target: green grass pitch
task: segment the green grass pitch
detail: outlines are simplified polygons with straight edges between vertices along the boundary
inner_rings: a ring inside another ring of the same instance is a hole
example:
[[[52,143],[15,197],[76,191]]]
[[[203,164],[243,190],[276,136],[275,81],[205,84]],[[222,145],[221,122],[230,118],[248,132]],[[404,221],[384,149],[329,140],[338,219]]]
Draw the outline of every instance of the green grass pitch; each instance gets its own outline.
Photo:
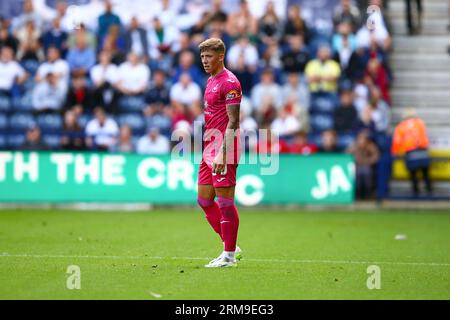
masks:
[[[240,208],[241,223],[238,243],[245,253],[237,268],[219,269],[204,269],[204,264],[221,252],[221,244],[217,236],[213,234],[200,209],[159,209],[147,212],[81,212],[65,210],[0,210],[0,299],[264,299],[450,299],[450,212],[426,211],[407,212],[403,211],[339,211],[325,212],[301,210],[285,211]],[[66,285],[69,265],[80,266],[80,289],[69,290]],[[381,289],[368,290],[367,285],[369,265],[379,265]],[[394,240],[396,234],[406,234],[406,240]]]

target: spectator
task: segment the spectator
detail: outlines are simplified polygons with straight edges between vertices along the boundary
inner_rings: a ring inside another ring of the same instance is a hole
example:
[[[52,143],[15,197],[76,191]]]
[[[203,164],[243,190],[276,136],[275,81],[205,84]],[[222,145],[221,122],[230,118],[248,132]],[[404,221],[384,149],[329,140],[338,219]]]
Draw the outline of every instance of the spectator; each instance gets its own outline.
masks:
[[[124,125],[120,127],[120,130],[118,142],[115,146],[114,145],[113,151],[117,152],[126,153],[130,153],[135,151],[134,142],[133,144],[132,136],[132,132],[131,128],[127,125]]]
[[[271,68],[273,69],[275,74],[279,74],[282,68],[281,55],[281,50],[277,42],[271,42],[271,43],[267,45],[263,51],[262,58],[259,63],[260,69]]]
[[[422,17],[423,13],[422,6],[422,0],[405,0],[406,4],[405,10],[406,8],[407,24],[408,34],[411,35],[417,34],[421,32],[422,26]],[[413,14],[412,9],[412,2],[415,2],[417,10],[416,14]],[[416,17],[416,21],[412,21],[415,19],[412,17]]]
[[[111,54],[107,51],[101,51],[99,54],[99,63],[92,68],[90,72],[90,77],[93,82],[93,92],[96,105],[102,105],[109,112],[114,114],[118,112],[118,108],[117,103],[118,98],[117,93],[114,86],[118,79],[118,70],[117,66],[111,63]]]
[[[317,58],[311,61],[306,65],[305,74],[307,78],[309,84],[309,88],[312,93],[324,92],[333,93],[337,91],[337,81],[341,73],[339,64],[330,58],[330,49],[327,45],[323,45],[318,48],[317,54]]]
[[[429,144],[429,140],[425,123],[419,118],[414,110],[408,109],[404,115],[404,119],[395,127],[391,151],[393,156],[404,156],[406,166],[409,172],[412,185],[413,197],[419,197],[418,173],[421,172],[425,183],[428,195],[432,195],[432,186],[430,178],[429,171],[431,160],[428,152]]]
[[[119,133],[119,128],[117,124],[113,119],[108,117],[104,109],[100,107],[95,107],[94,112],[95,118],[89,121],[86,127],[85,132],[86,137],[85,139],[87,147],[91,150],[103,151],[107,151],[113,148],[117,142],[117,138]]]
[[[166,76],[163,70],[155,70],[153,82],[145,97],[146,107],[143,111],[145,117],[151,117],[157,114],[162,113],[167,114],[168,108],[170,105],[170,89],[166,82]]]
[[[39,127],[35,125],[34,125],[27,129],[25,139],[26,139],[24,143],[20,148],[20,150],[30,151],[34,151],[47,150],[49,149],[48,145],[43,142],[41,138],[41,131]]]
[[[137,152],[140,154],[168,154],[170,151],[170,144],[168,138],[160,134],[159,129],[155,128],[150,128],[147,134],[140,138],[137,144]]]
[[[293,35],[289,37],[288,42],[289,46],[285,53],[281,57],[283,67],[283,71],[287,73],[292,73],[296,72],[299,73],[303,73],[306,65],[309,60],[309,54],[307,49],[304,44],[303,36],[299,35]]]
[[[47,74],[52,73],[57,80],[59,89],[61,90],[63,94],[66,94],[68,89],[70,74],[68,62],[60,58],[60,52],[58,48],[54,46],[49,46],[47,53],[47,61],[42,63],[39,67],[36,74],[35,81],[38,83],[44,81]]]
[[[295,133],[293,142],[289,147],[289,153],[305,155],[313,154],[317,152],[318,152],[318,147],[314,144],[309,143],[308,140],[307,133],[304,131],[300,130]]]
[[[332,130],[333,129],[330,129],[323,131],[321,137],[321,146],[320,146],[318,151],[321,152],[332,153],[336,153],[340,152],[340,151],[337,145],[337,140],[336,131]]]
[[[153,65],[157,65],[161,68],[168,72],[172,64],[173,52],[177,51],[176,47],[179,34],[179,31],[174,26],[170,25],[163,26],[160,19],[156,16],[153,20],[153,27],[147,30],[148,38],[149,52],[148,54],[150,58]]]
[[[62,107],[64,103],[65,98],[65,94],[60,88],[58,84],[58,79],[52,72],[48,72],[45,77],[45,81],[41,81],[38,85],[35,86],[33,92],[32,101],[33,109],[37,112],[42,113],[59,111]]]
[[[123,63],[119,66],[116,86],[121,94],[127,96],[131,96],[140,95],[144,93],[147,88],[150,77],[150,70],[148,66],[141,62],[141,58],[133,52],[130,52],[127,56],[127,61]]]
[[[279,110],[282,106],[283,99],[282,94],[281,88],[278,84],[274,82],[274,78],[273,73],[271,69],[265,69],[262,74],[261,78],[261,82],[255,85],[252,90],[251,95],[251,99],[253,106],[253,108],[260,112],[262,108],[263,102],[265,100],[270,96],[273,103],[276,109]]]
[[[85,150],[86,146],[85,147],[84,133],[82,129],[79,125],[77,121],[77,116],[75,112],[69,109],[64,115],[63,129],[61,135],[60,143],[60,147],[62,150],[73,151],[78,151]]]
[[[94,33],[87,29],[84,23],[79,23],[81,24],[74,29],[76,30],[69,30],[72,32],[69,34],[68,43],[68,47],[69,49],[73,49],[77,47],[77,43],[80,41],[84,43],[86,48],[87,47],[95,50],[97,47],[97,41],[96,37]],[[73,25],[71,28],[73,29]]]
[[[245,150],[255,150],[257,142],[255,138],[257,134],[258,125],[255,119],[251,115],[251,104],[247,97],[243,97],[241,101],[241,107],[239,117],[240,115],[240,123],[241,141],[243,146],[245,146]],[[248,141],[245,140],[246,137],[249,137]]]
[[[102,39],[100,43],[100,50],[103,49],[109,50],[114,52],[115,55],[118,56],[124,57],[126,48],[126,45],[124,37],[122,36],[120,26],[116,25],[111,25],[107,33]]]
[[[283,108],[289,113],[296,117],[297,120],[302,131],[309,132],[310,128],[309,115],[308,109],[303,106],[299,103],[295,93],[293,93],[288,96],[286,100]]]
[[[173,75],[172,82],[174,83],[178,82],[181,74],[184,73],[188,73],[193,81],[200,86],[203,84],[203,74],[198,67],[194,64],[195,60],[193,53],[189,51],[185,51],[180,54],[179,58],[180,58],[178,66],[175,70],[174,77]]]
[[[266,7],[266,11],[263,16],[259,19],[258,28],[258,36],[259,40],[264,46],[268,46],[272,44],[277,43],[281,37],[281,30],[280,26],[281,22],[275,11],[274,4],[272,1],[268,1]]]
[[[390,104],[391,102],[390,94],[389,89],[389,80],[388,75],[386,70],[377,58],[373,58],[368,61],[365,77],[365,84],[370,88],[375,87],[379,89],[381,93],[383,100]]]
[[[356,49],[356,37],[352,32],[352,28],[351,24],[346,22],[341,22],[337,27],[337,33],[333,37],[332,42],[332,46],[334,53],[335,60],[339,62],[342,69],[344,73],[349,64],[351,57],[353,53]]]
[[[34,12],[33,1],[31,0],[25,0],[23,3],[23,10],[22,14],[16,17],[12,20],[12,28],[13,32],[17,32],[20,29],[24,27],[30,20],[36,28],[37,30],[41,30],[43,21],[40,15],[35,11]]]
[[[390,113],[389,106],[381,97],[381,93],[379,89],[375,87],[371,89],[371,104],[370,102],[371,110],[371,116],[373,123],[374,121],[375,129],[378,133],[385,133],[389,127],[390,123]]]
[[[229,50],[226,57],[228,68],[239,78],[242,85],[242,89],[244,94],[248,94],[252,88],[253,82],[253,75],[255,74],[258,62],[258,52],[254,45],[250,44],[248,37],[242,35]]]
[[[56,19],[56,18],[60,20],[60,22],[62,30],[68,33],[72,32],[75,26],[74,27],[74,22],[67,14],[67,3],[65,0],[61,0],[57,2],[55,7],[56,13],[54,18]]]
[[[371,19],[373,27],[369,30],[367,24],[363,24],[361,28],[356,32],[357,47],[369,47],[370,45],[371,37],[375,37],[377,44],[385,50],[387,51],[391,48],[392,40],[387,29],[381,12],[375,12],[371,14]]]
[[[41,40],[43,45],[44,51],[48,54],[49,47],[56,47],[64,58],[66,56],[68,48],[68,33],[62,29],[61,25],[61,21],[59,17],[57,17],[52,20],[51,28],[44,33]]]
[[[369,136],[371,137],[375,137],[376,133],[376,128],[373,119],[372,115],[374,107],[369,103],[368,103],[364,109],[362,111],[354,125],[354,133],[358,133],[363,130],[369,132]]]
[[[174,54],[172,70],[178,66],[180,60],[180,56],[185,52],[188,51],[192,53],[194,57],[195,61],[195,63],[194,63],[197,67],[202,68],[202,65],[199,52],[193,45],[191,41],[191,39],[188,33],[187,32],[183,32],[179,35],[177,47],[179,50]]]
[[[228,33],[231,37],[235,39],[242,36],[251,37],[255,37],[257,33],[258,27],[258,22],[256,18],[252,14],[249,8],[247,0],[240,0],[240,8],[237,12],[230,15],[227,23],[227,27]]]
[[[71,109],[75,107],[77,114],[86,113],[90,113],[94,106],[94,96],[92,90],[87,86],[85,78],[81,76],[77,76],[72,79],[72,86],[69,88],[66,99],[66,104],[65,109],[67,110]]]
[[[340,23],[344,22],[350,24],[352,32],[356,32],[359,28],[361,24],[361,15],[359,10],[357,6],[353,5],[351,0],[341,0],[339,5],[335,8],[335,11],[333,17],[333,22],[336,29]]]
[[[102,43],[111,26],[115,25],[119,27],[120,29],[121,25],[121,22],[120,17],[113,13],[112,10],[112,4],[110,0],[106,0],[105,3],[105,12],[101,15],[98,18],[98,34],[99,42]]]
[[[205,33],[206,29],[210,26],[212,21],[219,21],[223,23],[227,22],[227,14],[222,10],[223,0],[213,0],[211,4],[211,9],[204,12],[200,19],[198,21],[191,29],[191,34],[201,34]]]
[[[9,31],[7,26],[0,26],[0,50],[4,47],[9,47],[14,51],[14,57],[16,53],[18,48],[18,41]]]
[[[282,105],[286,105],[288,101],[291,97],[294,97],[294,103],[299,105],[300,108],[307,110],[309,110],[310,104],[310,100],[309,93],[306,87],[300,80],[298,73],[292,72],[287,75],[287,82],[283,85],[281,89]]]
[[[301,129],[300,124],[298,120],[292,113],[288,112],[287,108],[284,108],[278,111],[278,116],[274,120],[271,125],[271,131],[280,137],[292,135],[296,132]]]
[[[44,53],[40,43],[41,31],[35,27],[34,22],[31,20],[27,21],[25,25],[19,29],[17,31],[15,35],[19,42],[19,47],[17,53],[17,59],[20,61],[32,60],[39,61],[44,61]]]
[[[334,110],[334,128],[337,133],[350,133],[354,127],[356,120],[357,122],[358,115],[357,111],[353,103],[353,92],[351,88],[346,88],[341,92],[340,99],[340,106]]]
[[[14,84],[20,84],[24,83],[28,76],[25,70],[14,59],[13,50],[9,47],[4,47],[1,49],[0,62],[0,94],[6,95],[10,97],[12,96],[12,92]]]
[[[304,19],[303,19],[300,5],[294,4],[288,7],[287,19],[284,26],[284,33],[283,31],[284,38],[284,42],[290,43],[290,38],[300,36],[305,43],[309,43],[310,36],[310,32]]]
[[[372,193],[373,169],[374,165],[378,162],[380,155],[378,148],[370,139],[367,131],[361,131],[357,136],[356,141],[348,147],[347,152],[353,155],[354,157],[356,168],[356,196],[360,199],[366,199]]]
[[[76,47],[69,50],[67,56],[67,61],[69,65],[72,76],[76,77],[80,76],[85,77],[87,76],[91,67],[95,65],[96,58],[95,57],[95,52],[93,48],[87,47],[86,41],[84,37],[79,37],[76,43]]]
[[[192,120],[188,122],[190,122],[194,119],[201,115],[202,112],[200,106],[200,102],[202,97],[200,88],[197,84],[192,81],[190,75],[184,72],[180,77],[179,82],[175,83],[172,87],[170,91],[170,97],[172,108],[174,109],[175,113],[179,113],[183,115],[187,115],[187,120]]]
[[[133,52],[139,56],[143,57],[145,62],[147,63],[149,58],[148,57],[149,48],[148,47],[147,31],[141,27],[138,20],[136,16],[133,16],[131,20],[130,25],[128,29],[125,34],[125,49],[126,53]]]

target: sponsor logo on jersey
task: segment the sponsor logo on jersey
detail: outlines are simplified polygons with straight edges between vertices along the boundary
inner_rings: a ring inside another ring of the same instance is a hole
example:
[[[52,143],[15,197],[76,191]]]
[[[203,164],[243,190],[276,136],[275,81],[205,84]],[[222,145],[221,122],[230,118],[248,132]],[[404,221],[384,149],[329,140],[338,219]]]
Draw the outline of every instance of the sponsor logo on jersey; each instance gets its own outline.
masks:
[[[232,89],[234,90],[230,90],[226,95],[226,100],[230,100],[240,97],[240,92],[237,92],[239,91]]]

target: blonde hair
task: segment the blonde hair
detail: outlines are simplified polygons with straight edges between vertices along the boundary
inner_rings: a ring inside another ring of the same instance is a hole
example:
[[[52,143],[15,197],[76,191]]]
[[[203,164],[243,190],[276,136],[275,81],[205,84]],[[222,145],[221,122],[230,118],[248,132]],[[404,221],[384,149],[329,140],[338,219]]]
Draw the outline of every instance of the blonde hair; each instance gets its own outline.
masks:
[[[210,38],[200,43],[198,47],[201,54],[201,52],[210,50],[219,53],[225,53],[226,48],[224,43],[221,39],[215,38]]]

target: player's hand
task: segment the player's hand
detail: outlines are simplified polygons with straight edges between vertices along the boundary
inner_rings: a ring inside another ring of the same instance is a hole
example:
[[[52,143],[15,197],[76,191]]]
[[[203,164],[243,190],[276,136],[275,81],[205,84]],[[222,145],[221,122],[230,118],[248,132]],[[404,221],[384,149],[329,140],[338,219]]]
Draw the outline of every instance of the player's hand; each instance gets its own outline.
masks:
[[[219,153],[214,160],[212,164],[213,173],[216,174],[223,174],[223,173],[225,169],[226,163],[225,159],[225,155],[221,153]]]

